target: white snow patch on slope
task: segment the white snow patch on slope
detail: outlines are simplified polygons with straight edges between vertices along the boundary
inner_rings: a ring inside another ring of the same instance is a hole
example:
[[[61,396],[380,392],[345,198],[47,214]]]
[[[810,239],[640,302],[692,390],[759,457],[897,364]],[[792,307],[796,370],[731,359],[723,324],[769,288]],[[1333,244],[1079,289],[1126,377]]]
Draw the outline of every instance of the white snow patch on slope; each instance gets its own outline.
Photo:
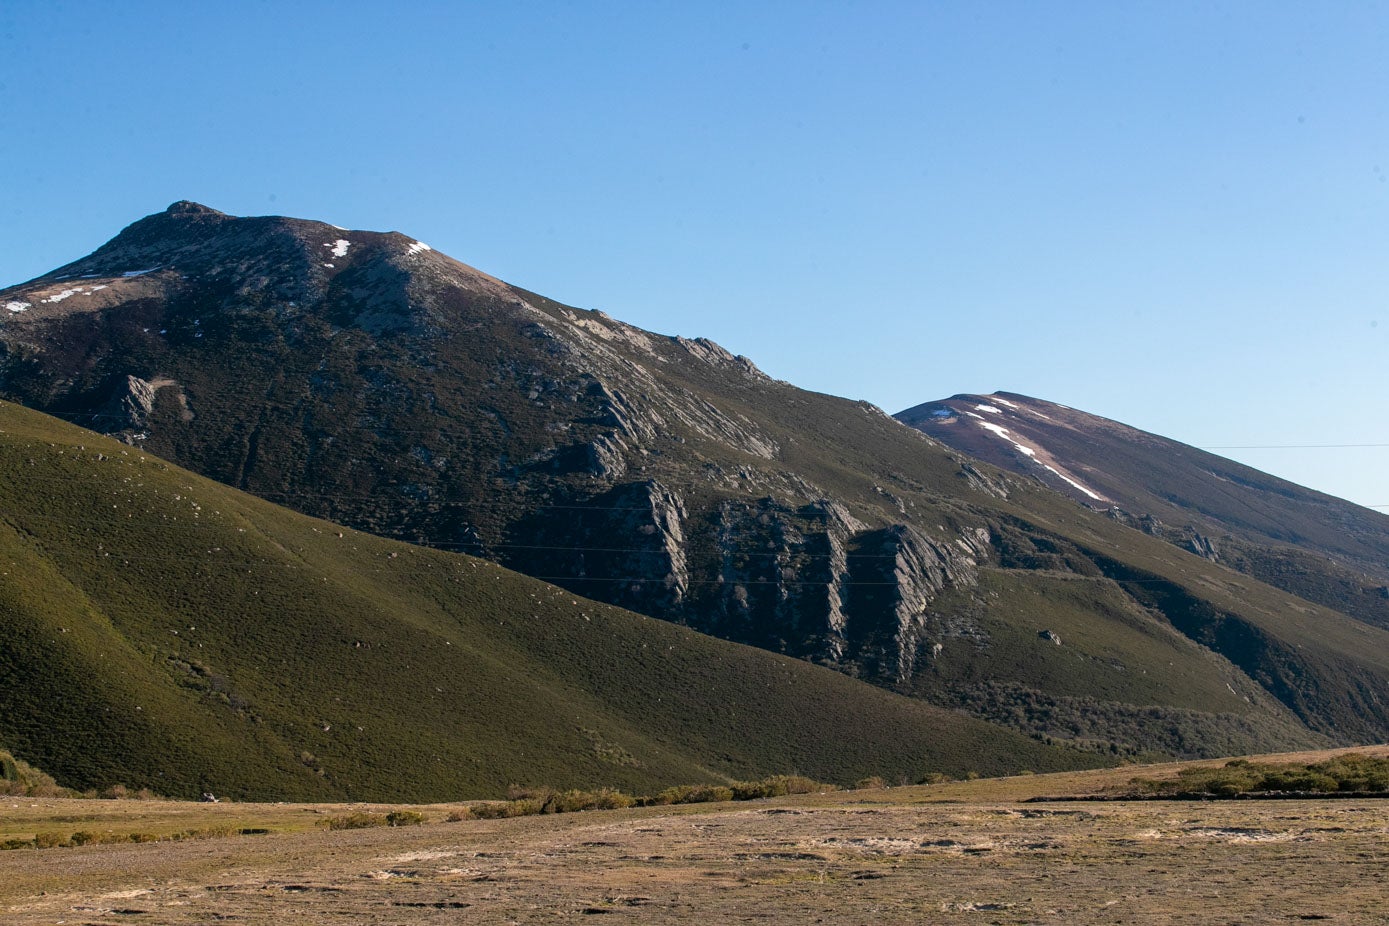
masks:
[[[1003,438],[1012,441],[1012,438],[1008,438],[1009,430],[1006,428],[981,419],[980,427],[990,431]],[[979,419],[982,416],[974,416]]]
[[[31,307],[30,303],[19,301],[8,301],[5,306],[8,311],[12,313],[17,314],[25,311]]]
[[[75,288],[73,289],[66,289],[39,301],[42,303],[47,304],[55,304],[73,296],[83,294],[82,288]]]
[[[1034,457],[1037,451],[1023,444],[1010,436],[1008,429],[981,419],[979,426],[1012,443],[1016,450],[1028,457]],[[974,416],[977,418],[981,416]]]
[[[1045,468],[1094,500],[1101,501],[1105,500],[1104,498],[1077,481],[1063,474],[1053,467],[1049,465],[1044,465]]]
[[[1013,409],[1018,409],[1017,405],[1001,398],[995,396],[991,398],[997,403]]]
[[[345,257],[352,243],[345,239],[338,239],[330,244],[323,245],[332,249],[331,253],[333,257],[338,258]]]
[[[414,241],[409,247],[407,253],[414,254],[432,250],[431,246],[419,241]]]
[[[978,420],[979,426],[1010,442],[1018,452],[1031,459],[1093,500],[1098,501],[1108,500],[1081,483],[1064,474],[1054,467],[1036,459],[1037,450],[1026,445],[1011,436],[1009,429],[985,420],[982,416],[970,411],[964,413]],[[996,412],[1000,410],[984,405],[975,405],[978,409]],[[1000,400],[1006,405],[1012,405],[1005,400]]]
[[[156,267],[151,269],[124,272],[120,276],[127,278],[137,277],[154,272],[160,268]]]
[[[974,407],[981,411],[996,414],[1001,414],[1002,410],[992,405],[982,404],[978,404]]]

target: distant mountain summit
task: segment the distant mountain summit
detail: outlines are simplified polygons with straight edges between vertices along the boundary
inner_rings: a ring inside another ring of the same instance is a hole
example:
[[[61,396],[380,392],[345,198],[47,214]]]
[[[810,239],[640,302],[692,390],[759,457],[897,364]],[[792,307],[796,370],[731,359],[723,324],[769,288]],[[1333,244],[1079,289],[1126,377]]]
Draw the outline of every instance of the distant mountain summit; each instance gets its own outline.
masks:
[[[1292,483],[1197,448],[1061,405],[1002,391],[991,395],[960,395],[915,406],[894,417],[941,442],[1000,467],[1033,478],[1085,505],[1205,558],[1222,563],[1271,584],[1378,625],[1389,628],[1389,516]]]
[[[1033,460],[1088,499],[1086,511],[1042,485],[926,437],[869,405],[795,388],[708,340],[657,334],[548,299],[461,263],[404,234],[348,230],[284,216],[237,218],[189,202],[134,223],[92,254],[0,295],[0,396],[119,438],[228,485],[367,532],[484,557],[583,595],[725,638],[819,663],[884,687],[1111,755],[1216,754],[1389,737],[1389,634],[1162,543],[1114,514],[1121,490],[1056,439],[1031,442],[999,411],[956,412],[978,436]]]

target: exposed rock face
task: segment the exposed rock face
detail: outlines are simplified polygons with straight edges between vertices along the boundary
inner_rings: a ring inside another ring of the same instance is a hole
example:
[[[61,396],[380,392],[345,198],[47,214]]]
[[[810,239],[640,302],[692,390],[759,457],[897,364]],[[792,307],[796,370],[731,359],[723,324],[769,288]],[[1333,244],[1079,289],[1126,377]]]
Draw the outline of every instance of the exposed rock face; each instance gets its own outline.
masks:
[[[358,529],[492,558],[582,594],[952,703],[940,685],[989,672],[1009,621],[1033,635],[1038,618],[1016,602],[1056,593],[1055,582],[1102,581],[1095,550],[1122,551],[1134,536],[1096,511],[1168,540],[1173,531],[1151,514],[1126,515],[1108,502],[1123,495],[1099,467],[1070,461],[1070,446],[1005,417],[1060,418],[1064,411],[1023,408],[1022,400],[977,401],[941,421],[1026,463],[1022,476],[1007,474],[892,420],[874,405],[798,390],[706,339],[661,336],[509,285],[401,234],[352,231],[284,217],[236,218],[187,202],[137,222],[90,256],[0,294],[9,310],[0,311],[0,396],[112,433],[223,482]],[[1252,559],[1221,533],[1206,529],[1180,541],[1203,556]],[[1074,622],[1110,620],[1111,608],[1095,591],[1054,605],[1082,611]],[[1377,589],[1386,575],[1356,597],[1369,619],[1389,610]],[[1301,563],[1263,558],[1250,569],[1283,576]],[[1037,482],[1078,493],[1089,510],[1075,511]],[[1172,549],[1174,577],[1206,568]],[[1345,674],[1338,663],[1315,678],[1330,688]],[[983,580],[1013,583],[1003,605]],[[1086,641],[1068,631],[1066,652],[1081,654]],[[1175,508],[1129,506],[1168,517]],[[1315,716],[1316,698],[1295,707]]]
[[[146,440],[160,390],[169,389],[178,407],[177,418],[185,422],[193,420],[193,412],[189,409],[186,397],[177,383],[168,379],[156,379],[152,383],[132,375],[126,375],[124,387],[114,391],[96,419],[99,429],[118,437],[129,443],[136,444]]]
[[[1220,560],[1218,548],[1212,540],[1192,528],[1188,528],[1184,531],[1186,535],[1184,547],[1191,552],[1213,562]]]
[[[110,416],[109,424],[114,432],[125,430],[135,431],[144,429],[149,423],[149,417],[153,411],[156,391],[152,384],[135,376],[127,375],[124,390],[113,393],[105,408],[105,414]]]
[[[678,614],[689,593],[690,573],[687,561],[684,523],[687,515],[680,497],[656,481],[622,484],[599,495],[571,504],[554,506],[522,520],[512,527],[515,542],[504,549],[503,561],[514,568],[570,588],[582,594],[649,613]]]
[[[711,547],[703,562],[707,577],[712,584],[712,597],[702,612],[691,613],[688,620],[695,627],[730,638],[837,665],[845,658],[846,615],[844,608],[850,578],[846,552],[854,531],[862,526],[841,506],[825,500],[794,508],[767,497],[756,501],[726,500],[720,505],[701,535]]]
[[[1009,493],[1008,487],[1004,479],[987,475],[978,467],[967,461],[960,461],[960,473],[966,483],[972,490],[1000,498],[1007,498]]]
[[[857,542],[854,574],[857,584],[850,611],[854,616],[850,637],[857,659],[868,673],[905,683],[913,674],[919,655],[934,642],[928,639],[931,605],[936,596],[948,587],[967,588],[977,584],[977,564],[989,554],[989,532],[981,528],[958,537],[953,543],[943,543],[925,536],[910,526],[898,524],[862,535]]]
[[[947,587],[968,588],[977,581],[977,564],[989,554],[989,535],[982,528],[943,544],[904,524],[871,530],[835,501],[823,500],[792,508],[769,497],[751,501],[727,500],[692,521],[680,496],[655,481],[620,485],[600,494],[558,505],[516,523],[503,559],[509,565],[589,596],[678,620],[715,635],[831,665],[884,682],[908,680],[921,653],[930,650],[927,627],[932,600]]]

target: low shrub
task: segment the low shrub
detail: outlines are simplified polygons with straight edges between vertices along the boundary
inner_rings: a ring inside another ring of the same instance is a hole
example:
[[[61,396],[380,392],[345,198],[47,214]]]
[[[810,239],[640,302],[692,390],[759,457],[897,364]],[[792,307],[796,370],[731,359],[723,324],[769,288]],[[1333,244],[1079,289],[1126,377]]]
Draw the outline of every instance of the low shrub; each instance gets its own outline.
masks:
[[[408,826],[415,826],[423,824],[425,819],[422,813],[406,810],[397,810],[387,813],[385,819],[386,825],[393,827]]]
[[[1175,778],[1161,781],[1139,778],[1132,779],[1129,784],[1136,792],[1150,794],[1206,794],[1230,798],[1239,794],[1276,792],[1349,793],[1389,791],[1389,760],[1350,753],[1316,763],[1256,764],[1244,759],[1233,760],[1220,767],[1194,767],[1181,769]]]
[[[734,799],[734,791],[731,787],[716,785],[683,785],[668,788],[657,794],[651,803],[665,805],[730,801]]]
[[[595,792],[575,790],[551,793],[543,803],[541,809],[541,813],[564,813],[591,810],[620,809],[632,806],[636,803],[636,799],[622,792],[612,789],[605,788]]]
[[[510,816],[506,811],[508,802],[495,801],[472,805],[469,809],[469,816],[476,819],[498,819]]]
[[[800,775],[775,775],[753,782],[740,782],[732,784],[733,800],[748,800],[838,790],[837,786],[825,783]],[[872,780],[881,781],[880,777]]]
[[[323,823],[329,830],[343,830],[368,828],[388,825],[387,816],[380,814],[361,812],[356,812],[327,818]]]

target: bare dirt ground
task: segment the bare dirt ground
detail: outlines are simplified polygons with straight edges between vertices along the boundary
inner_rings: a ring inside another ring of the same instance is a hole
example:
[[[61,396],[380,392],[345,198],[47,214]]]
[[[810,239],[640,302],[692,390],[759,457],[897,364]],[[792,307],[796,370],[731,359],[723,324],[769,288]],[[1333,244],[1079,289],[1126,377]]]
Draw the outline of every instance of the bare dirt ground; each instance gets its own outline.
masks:
[[[1314,801],[1017,803],[1037,794],[1093,793],[1163,769],[1154,767],[817,795],[748,803],[699,805],[330,832],[315,823],[345,807],[7,799],[0,800],[0,833],[134,827],[150,832],[228,825],[272,832],[183,841],[0,852],[0,922],[7,924],[203,924],[216,922],[334,924],[537,923],[599,915],[643,923],[1021,924],[1338,922],[1389,924],[1389,801],[1368,799]],[[448,807],[422,809],[430,821],[442,821]]]

